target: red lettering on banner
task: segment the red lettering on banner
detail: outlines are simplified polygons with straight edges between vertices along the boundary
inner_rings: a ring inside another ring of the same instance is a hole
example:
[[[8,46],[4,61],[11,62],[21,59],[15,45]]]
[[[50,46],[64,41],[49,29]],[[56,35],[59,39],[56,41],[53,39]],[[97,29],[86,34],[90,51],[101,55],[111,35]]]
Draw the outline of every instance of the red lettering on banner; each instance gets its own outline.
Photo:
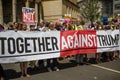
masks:
[[[73,55],[77,54],[90,53],[95,53],[96,51],[97,46],[96,31],[87,31],[80,30],[76,31],[63,31],[61,32],[60,41],[60,46],[61,56]]]

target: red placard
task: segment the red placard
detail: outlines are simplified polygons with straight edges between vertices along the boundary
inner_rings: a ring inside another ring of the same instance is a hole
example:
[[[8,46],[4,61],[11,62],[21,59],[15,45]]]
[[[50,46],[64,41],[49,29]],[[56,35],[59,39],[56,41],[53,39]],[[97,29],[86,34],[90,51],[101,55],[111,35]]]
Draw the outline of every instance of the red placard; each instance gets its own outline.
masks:
[[[30,24],[35,22],[35,9],[33,8],[29,8],[23,7],[22,10],[22,21],[25,23],[29,23]]]

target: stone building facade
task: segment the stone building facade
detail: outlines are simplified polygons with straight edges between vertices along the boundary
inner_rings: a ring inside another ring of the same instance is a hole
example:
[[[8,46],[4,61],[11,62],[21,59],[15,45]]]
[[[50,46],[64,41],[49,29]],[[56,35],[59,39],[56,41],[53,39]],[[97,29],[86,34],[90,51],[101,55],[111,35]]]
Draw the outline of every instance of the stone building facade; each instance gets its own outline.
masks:
[[[120,14],[120,0],[113,0],[113,14],[115,15]]]
[[[45,19],[47,22],[47,20],[51,21],[49,20],[55,21],[60,18],[64,18],[64,15],[67,14],[71,14],[71,18],[73,18],[73,19],[78,17],[79,15],[79,8],[76,3],[77,3],[77,0],[0,0],[0,24],[11,22],[22,22],[22,7],[26,7],[35,8],[35,21],[38,22],[41,20],[39,19]]]
[[[39,15],[41,14],[37,11],[39,11],[39,7],[38,3],[41,3],[39,2],[41,1],[37,2],[39,0],[34,1],[36,0],[0,0],[0,24],[11,22],[22,22],[22,7],[26,7],[35,8],[35,13],[36,15],[35,20],[38,21],[38,15]]]
[[[114,13],[113,8],[113,1],[115,0],[101,0],[102,4],[102,15],[104,16],[108,16],[112,17],[113,15],[113,11]]]
[[[41,3],[43,3],[43,9],[44,15],[44,19],[48,21],[55,21],[61,18],[64,18],[65,16],[65,14],[70,14],[72,19],[74,19],[78,17],[79,15],[79,7],[77,5],[77,0],[71,0],[73,1],[65,0],[45,0]]]

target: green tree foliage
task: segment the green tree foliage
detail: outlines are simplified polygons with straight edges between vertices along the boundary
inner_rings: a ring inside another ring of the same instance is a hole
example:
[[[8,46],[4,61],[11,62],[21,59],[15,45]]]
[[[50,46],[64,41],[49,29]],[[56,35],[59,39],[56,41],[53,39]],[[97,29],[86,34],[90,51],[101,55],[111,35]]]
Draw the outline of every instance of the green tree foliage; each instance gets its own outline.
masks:
[[[80,13],[82,17],[86,19],[91,21],[92,22],[98,18],[100,14],[99,9],[100,9],[99,0],[83,0],[83,2],[81,4],[80,9]]]

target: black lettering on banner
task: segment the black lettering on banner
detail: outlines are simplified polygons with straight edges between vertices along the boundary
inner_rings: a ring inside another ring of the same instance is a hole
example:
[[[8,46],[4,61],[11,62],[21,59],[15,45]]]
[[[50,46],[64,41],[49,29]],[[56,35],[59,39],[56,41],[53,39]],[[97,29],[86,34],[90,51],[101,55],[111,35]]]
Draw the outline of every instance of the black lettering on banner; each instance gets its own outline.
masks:
[[[0,52],[3,56],[5,53],[5,45],[4,47],[5,43],[5,40],[8,38],[4,37],[0,37],[1,45],[1,52]]]
[[[24,51],[24,49],[23,38],[20,38],[20,37],[16,39],[16,44],[18,53],[23,53]]]
[[[48,51],[53,50],[47,46],[51,45],[50,44],[50,37],[45,37],[46,47],[47,52]]]
[[[43,47],[43,51],[45,51],[45,44],[43,36],[40,41],[40,38],[38,38],[38,41],[39,51],[42,51],[41,47],[42,49]]]
[[[33,40],[34,52],[36,52],[36,42],[37,38],[31,38],[31,40]]]
[[[117,33],[115,36],[115,45],[118,45],[119,37],[119,35]]]
[[[113,46],[115,42],[115,40],[111,35],[111,40]]]
[[[101,37],[101,35],[97,35],[97,36],[99,40],[100,46],[102,46]]]
[[[11,37],[12,38],[8,38],[7,42],[8,40],[8,52],[11,54],[15,54],[16,50],[15,41],[15,39]],[[12,51],[12,49],[13,49],[13,50]]]
[[[28,49],[28,46],[30,46],[30,43],[29,45],[28,40],[30,40],[30,38],[25,38],[25,52],[28,53],[32,51]]]
[[[114,39],[112,36],[112,41],[113,45],[118,45],[119,39],[119,34],[116,34]]]
[[[111,40],[111,35],[108,35],[107,39],[106,40],[108,45],[110,46],[112,41]]]
[[[111,35],[112,45],[118,45],[119,37],[119,35],[115,35],[115,37],[114,39]]]
[[[57,43],[57,38],[55,37],[51,37],[52,45],[53,50],[55,50],[55,47],[57,51],[58,49],[58,44],[57,46],[58,41]]]
[[[103,46],[107,46],[106,41],[105,42],[106,38],[106,35],[101,35],[102,42]]]
[[[117,46],[119,42],[119,34],[116,34],[116,40],[117,38],[116,43]]]
[[[99,39],[100,46],[105,46],[118,45],[119,39],[119,34],[117,34],[113,37],[112,35],[98,35],[98,39]]]

